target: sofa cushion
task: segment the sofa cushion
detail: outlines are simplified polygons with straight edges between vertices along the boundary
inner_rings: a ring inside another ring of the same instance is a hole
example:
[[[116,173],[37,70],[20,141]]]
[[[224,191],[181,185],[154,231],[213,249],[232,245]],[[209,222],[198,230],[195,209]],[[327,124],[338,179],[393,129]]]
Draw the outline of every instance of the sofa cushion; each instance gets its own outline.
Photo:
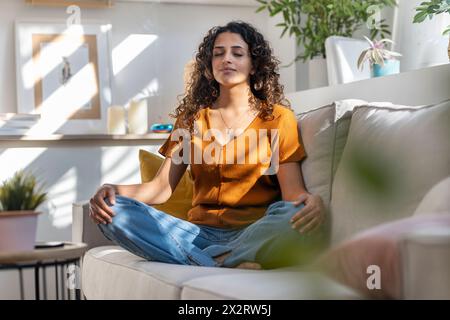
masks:
[[[193,183],[189,169],[187,169],[168,201],[162,204],[154,205],[155,208],[169,214],[181,219],[187,220],[187,213],[192,207]],[[141,149],[139,152],[139,158],[141,179],[142,183],[148,182],[152,180],[158,171],[164,160],[162,156]]]
[[[366,101],[354,99],[346,99],[348,100],[337,101],[329,105],[298,114],[297,117],[303,143],[307,156],[302,162],[302,171],[305,184],[308,191],[314,194],[320,194],[324,203],[328,208],[331,197],[331,188],[333,177],[340,159],[347,137],[351,117],[352,109],[358,105],[363,105],[367,103]]]
[[[87,299],[180,299],[181,288],[183,283],[194,278],[199,277],[219,274],[240,273],[250,273],[256,271],[236,269],[188,266],[149,261],[137,256],[118,246],[104,246],[89,250],[85,255],[83,260],[82,277],[82,290]]]
[[[354,291],[322,275],[310,272],[292,271],[258,271],[248,274],[226,274],[203,277],[190,280],[184,283],[180,299],[191,300],[201,299],[205,300],[218,299],[249,299],[266,300],[289,299],[357,299],[361,297]]]
[[[426,215],[431,213],[435,213],[450,214],[450,176],[441,181],[432,188],[425,196],[422,200],[419,205],[415,210],[414,215]]]
[[[439,104],[417,108],[409,108],[394,106],[361,106],[354,109],[347,142],[333,182],[331,206],[332,232],[332,242],[336,243],[350,237],[359,231],[389,221],[412,215],[425,193],[436,183],[449,175],[450,144],[448,144],[450,100]]]
[[[328,105],[302,113],[297,115],[302,140],[307,156],[301,163],[303,179],[307,190],[311,193],[320,195],[324,203],[327,217],[329,215],[329,209],[331,197],[331,188],[335,172],[341,157],[347,138],[353,108],[358,105],[363,105],[367,103],[366,101],[354,99],[348,99],[346,100],[336,101]],[[328,238],[330,233],[330,219],[326,219],[326,223],[325,230]]]

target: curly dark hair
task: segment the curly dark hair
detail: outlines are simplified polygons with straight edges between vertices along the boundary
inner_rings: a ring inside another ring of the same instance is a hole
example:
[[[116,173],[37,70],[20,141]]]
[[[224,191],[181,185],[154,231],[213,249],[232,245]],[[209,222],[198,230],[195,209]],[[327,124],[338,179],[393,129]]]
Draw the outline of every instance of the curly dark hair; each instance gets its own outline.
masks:
[[[263,35],[259,32],[251,25],[245,22],[239,21],[233,21],[224,26],[217,26],[210,29],[199,46],[195,59],[192,75],[187,85],[186,92],[175,110],[175,114],[170,114],[171,117],[177,118],[181,126],[189,129],[192,134],[194,121],[198,118],[198,111],[212,105],[217,99],[219,95],[219,83],[213,78],[212,63],[212,57],[214,44],[218,35],[225,32],[229,32],[239,34],[247,44],[255,72],[250,78],[250,82],[251,94],[249,94],[249,102],[252,107],[259,111],[259,116],[263,119],[268,120],[272,118],[273,108],[274,104],[281,104],[290,109],[290,103],[285,97],[283,92],[284,86],[279,83],[279,71],[278,67],[280,62],[273,54],[269,43],[264,39]]]

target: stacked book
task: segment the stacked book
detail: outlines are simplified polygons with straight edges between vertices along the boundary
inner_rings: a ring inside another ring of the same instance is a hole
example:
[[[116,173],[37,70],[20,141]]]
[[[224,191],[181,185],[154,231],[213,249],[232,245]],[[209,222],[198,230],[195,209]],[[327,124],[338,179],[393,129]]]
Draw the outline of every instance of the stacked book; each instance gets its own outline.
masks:
[[[37,124],[41,116],[37,114],[31,114],[9,113],[0,113],[0,135],[25,135],[33,126]]]

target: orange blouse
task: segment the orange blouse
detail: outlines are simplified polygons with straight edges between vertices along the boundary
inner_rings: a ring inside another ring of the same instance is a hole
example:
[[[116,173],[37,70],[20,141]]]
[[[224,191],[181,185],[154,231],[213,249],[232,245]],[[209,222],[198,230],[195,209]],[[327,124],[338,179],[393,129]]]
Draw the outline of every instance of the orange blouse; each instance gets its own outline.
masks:
[[[157,152],[167,157],[177,157],[190,165],[194,184],[192,206],[188,213],[188,222],[222,228],[239,228],[249,225],[262,217],[270,204],[281,199],[281,191],[276,177],[277,165],[288,162],[295,162],[303,160],[306,156],[297,125],[296,117],[292,111],[280,105],[275,105],[273,111],[273,119],[265,120],[258,116],[239,134],[223,146],[218,143],[215,138],[220,133],[211,128],[209,118],[209,107],[199,110],[199,116],[194,125],[194,134],[187,134],[182,138],[177,138],[176,130],[181,128],[178,119],[174,125],[174,129],[167,140]],[[230,139],[220,139],[224,141]]]

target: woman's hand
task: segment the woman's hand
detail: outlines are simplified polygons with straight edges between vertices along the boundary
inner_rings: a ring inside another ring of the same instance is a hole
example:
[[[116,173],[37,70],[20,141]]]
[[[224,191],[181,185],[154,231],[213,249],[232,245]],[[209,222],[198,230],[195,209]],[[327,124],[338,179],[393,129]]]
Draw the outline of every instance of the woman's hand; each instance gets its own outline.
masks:
[[[297,200],[293,201],[294,206],[299,206],[303,203],[306,205],[291,218],[292,228],[297,230],[301,233],[305,233],[309,234],[317,230],[321,226],[325,219],[325,208],[322,200],[319,195],[314,195],[307,193],[302,193]]]
[[[115,204],[115,198],[116,190],[114,186],[109,184],[105,184],[99,188],[93,197],[89,201],[90,206],[89,207],[89,215],[92,220],[97,224],[101,223],[106,224],[112,222],[112,218],[115,214],[113,211],[105,201],[104,199],[107,198],[111,204]]]

